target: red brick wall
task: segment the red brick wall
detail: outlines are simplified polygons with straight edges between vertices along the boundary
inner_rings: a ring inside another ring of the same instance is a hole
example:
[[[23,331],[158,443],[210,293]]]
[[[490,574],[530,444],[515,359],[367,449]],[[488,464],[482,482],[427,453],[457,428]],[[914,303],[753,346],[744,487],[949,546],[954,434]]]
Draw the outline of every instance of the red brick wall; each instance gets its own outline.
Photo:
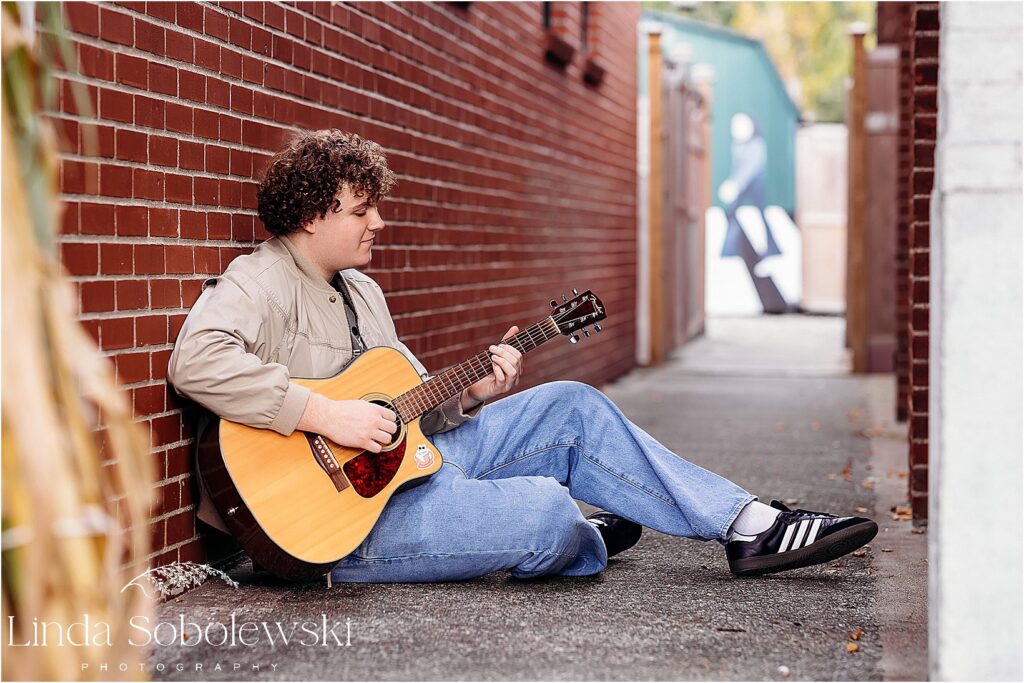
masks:
[[[556,340],[529,358],[525,386],[561,377],[602,384],[634,365],[636,52],[637,4],[608,4],[591,13],[590,40],[607,72],[598,87],[584,82],[580,49],[564,69],[546,60],[540,3],[185,3],[123,2],[66,4],[81,75],[59,74],[60,99],[52,115],[68,138],[62,142],[61,185],[66,206],[61,243],[62,260],[80,292],[81,319],[115,364],[140,420],[150,429],[162,496],[151,523],[155,550],[150,563],[206,559],[208,549],[195,525],[191,427],[164,381],[172,342],[203,281],[267,236],[255,216],[255,190],[261,169],[294,129],[336,127],[355,131],[384,145],[401,182],[382,212],[389,225],[369,272],[384,288],[400,334],[428,367],[437,370],[477,352],[513,324],[530,324],[545,315],[547,301],[574,286],[597,291],[610,311],[603,332],[577,347]],[[579,41],[579,3],[559,7],[567,41]],[[98,121],[74,105],[69,81],[85,84]],[[84,146],[88,128],[98,131],[98,151]]]
[[[928,490],[928,418],[929,268],[930,196],[933,184],[937,110],[937,91],[939,44],[939,11],[936,3],[879,3],[879,40],[896,43],[900,49],[900,127],[898,155],[898,218],[896,227],[897,255],[896,289],[897,299],[897,419],[907,421],[909,456],[909,492],[915,519],[927,518]]]
[[[911,209],[908,236],[909,255],[908,358],[910,373],[908,409],[908,434],[910,446],[910,491],[914,517],[920,519],[927,517],[928,477],[928,460],[929,304],[929,244],[930,222],[929,207],[934,175],[934,156],[937,120],[937,98],[939,43],[939,9],[937,3],[914,3],[911,51],[913,82],[912,170],[909,186]]]

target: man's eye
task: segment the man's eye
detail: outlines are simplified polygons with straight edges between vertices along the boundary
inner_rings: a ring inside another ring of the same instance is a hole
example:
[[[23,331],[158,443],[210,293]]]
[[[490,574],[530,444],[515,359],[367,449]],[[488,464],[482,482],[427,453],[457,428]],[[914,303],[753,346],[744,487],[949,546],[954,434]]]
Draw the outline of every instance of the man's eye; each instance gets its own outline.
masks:
[[[361,217],[366,215],[366,211],[359,211],[361,212],[357,212],[354,214]]]

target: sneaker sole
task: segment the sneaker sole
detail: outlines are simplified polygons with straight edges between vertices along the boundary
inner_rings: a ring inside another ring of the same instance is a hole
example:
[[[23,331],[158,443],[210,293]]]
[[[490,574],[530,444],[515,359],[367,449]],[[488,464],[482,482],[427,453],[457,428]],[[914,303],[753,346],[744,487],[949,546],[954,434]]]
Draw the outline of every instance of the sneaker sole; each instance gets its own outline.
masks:
[[[867,521],[837,532],[819,540],[809,546],[795,550],[764,556],[751,557],[730,562],[730,571],[737,576],[754,576],[790,570],[825,563],[843,556],[859,548],[872,540],[878,532],[878,525],[872,521]]]

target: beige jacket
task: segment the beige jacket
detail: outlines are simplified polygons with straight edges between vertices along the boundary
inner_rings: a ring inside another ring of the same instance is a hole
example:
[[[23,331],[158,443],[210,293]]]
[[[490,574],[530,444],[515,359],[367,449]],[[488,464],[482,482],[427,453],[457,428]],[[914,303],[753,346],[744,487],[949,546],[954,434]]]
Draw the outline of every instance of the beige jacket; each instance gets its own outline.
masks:
[[[221,276],[205,281],[201,295],[184,322],[169,361],[167,378],[176,391],[222,418],[289,436],[295,429],[307,403],[311,390],[291,382],[290,378],[326,378],[336,375],[353,358],[352,341],[342,297],[285,237],[273,237],[260,245],[250,254],[235,259]],[[367,347],[382,346],[394,347],[407,357],[424,380],[429,376],[425,368],[398,338],[380,286],[369,277],[351,268],[340,273],[348,285],[357,316],[361,335]],[[422,430],[428,435],[449,430],[476,415],[481,405],[464,414],[457,395],[421,417]],[[200,479],[199,519],[223,531],[227,531]]]

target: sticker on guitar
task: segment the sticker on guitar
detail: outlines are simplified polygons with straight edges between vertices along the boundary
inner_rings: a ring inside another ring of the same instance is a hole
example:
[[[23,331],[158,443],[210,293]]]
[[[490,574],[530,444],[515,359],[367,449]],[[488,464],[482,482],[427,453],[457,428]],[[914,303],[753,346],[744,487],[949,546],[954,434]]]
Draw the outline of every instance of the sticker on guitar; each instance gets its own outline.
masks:
[[[418,445],[418,446],[414,456],[415,461],[419,469],[426,469],[430,467],[434,464],[434,453],[423,444]]]

